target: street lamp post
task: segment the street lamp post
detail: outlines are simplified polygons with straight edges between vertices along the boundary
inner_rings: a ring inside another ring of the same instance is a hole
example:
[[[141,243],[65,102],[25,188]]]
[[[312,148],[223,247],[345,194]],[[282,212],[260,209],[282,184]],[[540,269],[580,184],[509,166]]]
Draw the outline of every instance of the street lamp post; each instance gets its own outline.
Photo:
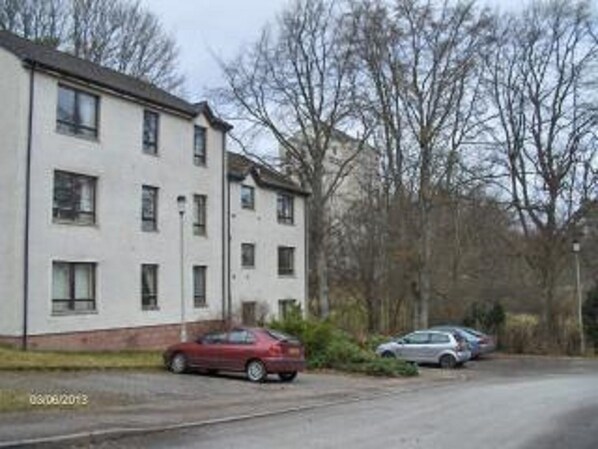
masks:
[[[582,298],[580,270],[579,255],[581,248],[580,242],[574,239],[572,246],[572,250],[574,254],[575,259],[576,275],[576,290],[578,305],[578,319],[580,342],[580,349],[581,355],[585,355],[585,338],[583,324],[583,319],[582,306],[583,302]]]
[[[180,309],[181,313],[181,321],[180,338],[181,342],[187,341],[187,333],[185,313],[184,265],[184,217],[186,206],[186,197],[180,194],[177,198],[177,203],[180,220],[180,249],[179,253],[180,259],[180,295],[181,305]]]

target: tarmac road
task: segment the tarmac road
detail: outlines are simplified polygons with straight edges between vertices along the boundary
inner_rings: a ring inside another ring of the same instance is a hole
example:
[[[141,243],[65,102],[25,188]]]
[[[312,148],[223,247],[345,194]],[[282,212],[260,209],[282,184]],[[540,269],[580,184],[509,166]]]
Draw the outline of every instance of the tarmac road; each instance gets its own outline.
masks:
[[[314,449],[325,448],[474,449],[598,449],[598,365],[572,360],[559,361],[523,359],[480,363],[472,366],[473,377],[467,381],[435,384],[414,390],[374,396],[354,402],[317,408],[298,412],[143,436],[104,442],[91,446],[97,448],[157,448]]]

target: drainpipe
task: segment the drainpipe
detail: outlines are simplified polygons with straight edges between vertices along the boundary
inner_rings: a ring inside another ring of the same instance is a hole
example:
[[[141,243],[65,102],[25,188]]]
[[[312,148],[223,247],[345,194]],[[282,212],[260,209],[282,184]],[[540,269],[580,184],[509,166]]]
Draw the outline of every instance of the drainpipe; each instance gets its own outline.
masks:
[[[222,152],[222,177],[223,175],[221,196],[222,200],[222,291],[222,321],[230,325],[231,312],[230,309],[231,305],[230,298],[230,187],[228,177],[227,154],[226,137],[227,133],[223,131]]]
[[[32,139],[33,119],[34,95],[34,80],[35,66],[33,63],[30,68],[29,93],[29,103],[28,120],[27,143],[26,169],[25,198],[25,214],[24,237],[23,280],[23,312],[22,335],[22,350],[27,352],[28,346],[28,316],[29,284],[29,251],[30,229],[30,220],[31,168]]]
[[[226,195],[228,207],[227,220],[226,224],[227,246],[227,300],[228,304],[227,309],[227,315],[228,325],[230,326],[232,322],[232,304],[231,281],[231,223],[230,212],[231,196],[230,181],[227,175],[226,180],[227,180],[226,187],[227,190]]]

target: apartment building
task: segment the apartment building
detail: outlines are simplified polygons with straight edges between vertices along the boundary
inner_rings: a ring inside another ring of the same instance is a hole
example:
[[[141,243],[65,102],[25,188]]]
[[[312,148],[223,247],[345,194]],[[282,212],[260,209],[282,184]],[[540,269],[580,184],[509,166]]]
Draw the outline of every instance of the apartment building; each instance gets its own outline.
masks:
[[[307,293],[306,278],[306,201],[307,193],[287,177],[272,169],[239,154],[229,153],[228,158],[230,187],[231,271],[231,292],[233,307],[232,312],[235,319],[249,325],[259,324],[267,319],[284,317],[293,305],[299,306],[304,310]]]
[[[0,135],[0,340],[43,348],[72,348],[105,349],[161,346],[178,340],[183,319],[191,336],[227,320],[235,306],[230,295],[228,190],[226,135],[231,126],[216,117],[206,103],[192,104],[144,82],[0,31]],[[277,283],[277,276],[260,280]],[[286,245],[302,245],[303,240]]]

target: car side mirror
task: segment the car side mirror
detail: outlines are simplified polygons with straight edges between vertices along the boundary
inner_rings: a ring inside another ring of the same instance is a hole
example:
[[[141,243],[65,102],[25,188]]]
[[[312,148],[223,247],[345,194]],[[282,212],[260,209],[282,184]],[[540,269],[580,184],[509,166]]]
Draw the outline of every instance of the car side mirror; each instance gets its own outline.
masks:
[[[202,343],[203,345],[203,341],[202,337],[200,337],[195,340],[196,343],[201,345]]]

